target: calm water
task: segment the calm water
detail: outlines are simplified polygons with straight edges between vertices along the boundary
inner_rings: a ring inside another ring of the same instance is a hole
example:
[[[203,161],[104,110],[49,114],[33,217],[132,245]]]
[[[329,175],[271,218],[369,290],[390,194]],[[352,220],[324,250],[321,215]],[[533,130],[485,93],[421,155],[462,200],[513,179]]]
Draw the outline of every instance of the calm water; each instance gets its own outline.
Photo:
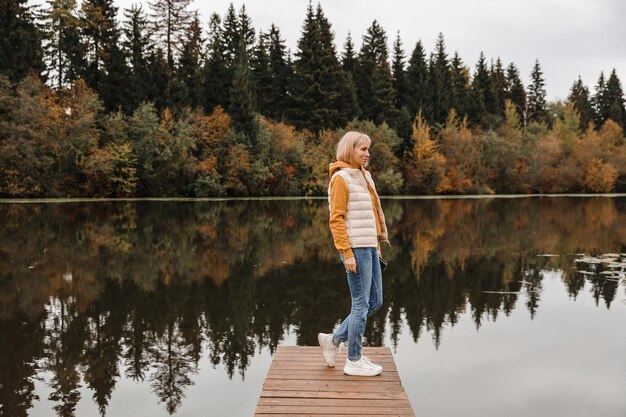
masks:
[[[0,204],[0,416],[252,416],[276,345],[315,345],[317,331],[328,331],[349,311],[349,296],[344,274],[328,232],[326,202],[322,200],[217,202],[114,202],[50,204]],[[369,344],[392,346],[405,389],[418,416],[604,416],[626,416],[626,197],[613,198],[527,198],[501,199],[384,200],[392,246],[382,248],[391,265],[384,274],[384,307],[368,324],[366,335]]]

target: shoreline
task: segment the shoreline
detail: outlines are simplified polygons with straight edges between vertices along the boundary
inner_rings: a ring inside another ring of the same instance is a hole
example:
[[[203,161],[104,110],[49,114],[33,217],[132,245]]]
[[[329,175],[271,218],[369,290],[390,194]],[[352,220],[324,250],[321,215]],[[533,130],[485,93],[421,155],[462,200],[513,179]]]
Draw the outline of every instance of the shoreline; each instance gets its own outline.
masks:
[[[144,197],[122,198],[44,198],[0,199],[0,204],[51,204],[74,203],[120,202],[214,202],[237,201],[279,201],[312,200],[326,200],[327,196],[262,196],[257,197],[208,197],[204,198],[188,197]],[[508,199],[519,198],[535,198],[539,197],[558,198],[593,198],[597,197],[612,198],[619,198],[626,197],[626,193],[592,194],[582,194],[566,193],[564,194],[511,194],[491,195],[487,194],[465,195],[404,195],[380,196],[384,200],[421,200],[444,199],[491,199],[504,198]]]

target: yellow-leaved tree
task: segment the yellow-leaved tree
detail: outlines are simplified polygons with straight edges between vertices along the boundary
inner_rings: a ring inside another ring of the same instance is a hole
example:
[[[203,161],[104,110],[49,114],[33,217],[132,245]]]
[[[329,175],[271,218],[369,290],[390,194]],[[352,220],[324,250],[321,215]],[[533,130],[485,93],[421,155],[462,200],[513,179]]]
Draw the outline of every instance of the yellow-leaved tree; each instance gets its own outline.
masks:
[[[615,181],[617,177],[617,170],[611,165],[613,164],[603,162],[600,158],[593,158],[589,163],[585,171],[585,176],[583,182],[583,184],[588,191],[603,193],[611,192],[615,184]]]
[[[436,142],[430,138],[430,128],[428,124],[420,111],[414,121],[412,127],[412,138],[414,142],[413,148],[404,154],[404,161],[406,188],[409,193],[422,194],[433,194],[447,192],[450,188],[450,184],[445,171],[446,159],[442,154],[438,152]]]
[[[189,114],[188,118],[188,122],[191,128],[190,133],[192,141],[195,145],[196,171],[193,185],[194,195],[198,197],[202,197],[219,196],[224,194],[224,188],[222,184],[222,176],[219,171],[218,157],[220,153],[221,148],[225,146],[224,139],[231,126],[231,119],[221,106],[217,106],[210,115],[205,115],[200,111],[195,111]]]
[[[479,144],[477,143],[476,138],[469,129],[467,117],[460,121],[455,109],[451,109],[446,120],[444,127],[439,133],[439,141],[438,150],[446,157],[446,174],[449,184],[449,192],[452,193],[464,194],[476,192],[478,189],[476,182]]]

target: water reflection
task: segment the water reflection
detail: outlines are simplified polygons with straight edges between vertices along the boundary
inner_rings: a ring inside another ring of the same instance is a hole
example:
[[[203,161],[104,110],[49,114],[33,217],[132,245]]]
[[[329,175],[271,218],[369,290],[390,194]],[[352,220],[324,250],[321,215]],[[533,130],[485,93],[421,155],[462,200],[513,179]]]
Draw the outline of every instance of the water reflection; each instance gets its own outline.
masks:
[[[229,375],[244,378],[254,353],[264,348],[275,349],[289,329],[295,329],[297,344],[315,344],[318,329],[329,328],[350,308],[344,278],[328,232],[326,203],[322,200],[289,201],[192,202],[149,202],[0,205],[0,339],[0,404],[3,415],[24,416],[37,400],[49,400],[58,416],[74,416],[83,396],[91,395],[101,414],[105,415],[117,382],[124,378],[147,384],[168,414],[175,414],[199,374],[198,362],[204,357]],[[381,344],[388,330],[395,345],[405,325],[416,342],[427,330],[439,346],[446,326],[453,326],[463,314],[471,314],[477,329],[486,321],[525,307],[532,318],[541,308],[543,270],[560,270],[570,296],[574,299],[587,284],[597,303],[610,308],[624,279],[626,228],[626,198],[527,198],[482,200],[385,200],[392,245],[384,250],[391,263],[384,280],[385,304],[369,325],[366,336],[371,344]],[[34,388],[36,379],[44,379],[51,392],[46,399]]]

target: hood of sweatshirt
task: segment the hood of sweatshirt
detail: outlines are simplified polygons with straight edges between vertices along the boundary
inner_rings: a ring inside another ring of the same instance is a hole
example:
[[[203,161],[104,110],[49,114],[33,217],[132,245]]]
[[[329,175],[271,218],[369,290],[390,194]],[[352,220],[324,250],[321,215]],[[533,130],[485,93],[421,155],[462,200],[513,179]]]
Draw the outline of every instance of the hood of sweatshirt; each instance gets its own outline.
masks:
[[[331,177],[338,171],[343,168],[356,169],[360,170],[361,166],[357,164],[358,165],[352,165],[348,163],[341,161],[337,161],[335,162],[330,164],[329,167],[329,177]]]

